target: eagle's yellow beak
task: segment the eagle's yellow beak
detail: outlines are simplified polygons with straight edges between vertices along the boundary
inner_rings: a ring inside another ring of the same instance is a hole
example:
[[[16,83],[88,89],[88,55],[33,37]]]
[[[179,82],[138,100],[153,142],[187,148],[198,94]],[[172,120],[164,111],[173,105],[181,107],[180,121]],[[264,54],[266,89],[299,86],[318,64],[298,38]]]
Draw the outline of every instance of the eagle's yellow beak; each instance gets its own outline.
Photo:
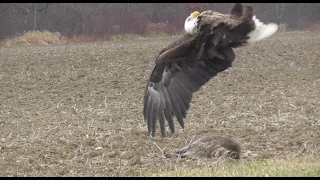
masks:
[[[193,12],[191,15],[192,19],[198,18],[197,17],[201,14],[197,11]]]

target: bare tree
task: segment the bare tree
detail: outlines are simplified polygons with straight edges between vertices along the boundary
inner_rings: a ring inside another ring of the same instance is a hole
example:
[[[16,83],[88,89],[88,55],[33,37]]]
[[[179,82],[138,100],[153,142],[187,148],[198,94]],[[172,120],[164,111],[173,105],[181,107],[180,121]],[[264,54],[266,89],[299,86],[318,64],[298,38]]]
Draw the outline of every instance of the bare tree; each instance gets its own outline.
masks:
[[[161,24],[168,33],[180,32],[183,28],[183,24],[185,19],[191,12],[196,10],[201,11],[210,9],[224,13],[228,12],[232,5],[229,3],[183,3],[179,4],[175,3],[2,3],[0,6],[0,38],[5,38],[25,31],[46,29],[50,31],[58,31],[69,36],[75,35],[98,36],[102,36],[111,35],[115,33],[132,33],[145,34],[149,24]],[[278,23],[286,23],[292,29],[306,29],[313,23],[320,22],[320,3],[314,3],[310,4],[304,3],[253,3],[255,14],[263,21],[274,21]]]

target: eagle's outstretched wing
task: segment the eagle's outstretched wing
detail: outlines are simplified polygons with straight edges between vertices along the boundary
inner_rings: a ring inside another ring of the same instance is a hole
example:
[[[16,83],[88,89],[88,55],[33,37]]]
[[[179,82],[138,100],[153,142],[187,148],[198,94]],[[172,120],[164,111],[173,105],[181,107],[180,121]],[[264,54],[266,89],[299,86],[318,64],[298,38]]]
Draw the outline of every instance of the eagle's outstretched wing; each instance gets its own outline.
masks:
[[[223,54],[227,58],[221,59],[204,55],[199,59],[197,57],[201,44],[200,37],[191,36],[181,38],[185,40],[185,42],[181,44],[173,42],[170,46],[172,47],[164,51],[157,59],[156,64],[152,72],[146,88],[144,102],[144,117],[147,122],[148,128],[148,133],[155,137],[157,120],[159,120],[160,127],[162,136],[165,136],[165,124],[167,122],[172,133],[175,132],[173,117],[176,117],[180,125],[184,128],[184,119],[186,116],[192,99],[192,95],[196,92],[213,77],[218,73],[225,70],[230,67],[232,62],[235,58],[232,48],[218,49],[217,50],[219,54]]]

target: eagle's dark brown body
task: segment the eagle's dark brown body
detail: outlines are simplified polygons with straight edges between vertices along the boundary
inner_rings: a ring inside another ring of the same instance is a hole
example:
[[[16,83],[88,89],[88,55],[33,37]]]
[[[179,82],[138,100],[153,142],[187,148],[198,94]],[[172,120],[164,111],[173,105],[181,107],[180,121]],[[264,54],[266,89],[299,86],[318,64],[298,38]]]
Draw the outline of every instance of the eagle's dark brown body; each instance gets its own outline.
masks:
[[[206,11],[200,14],[198,24],[199,32],[194,35],[186,34],[182,37],[161,50],[155,62],[155,66],[152,72],[146,88],[144,100],[144,108],[143,113],[148,126],[148,133],[155,137],[156,126],[158,119],[159,121],[162,136],[165,136],[165,125],[167,121],[172,134],[175,131],[173,117],[176,117],[180,125],[184,128],[184,120],[189,109],[193,93],[196,92],[214,76],[232,66],[235,56],[233,48],[245,45],[248,38],[248,33],[254,29],[254,23],[252,19],[252,7],[247,5],[236,3],[233,7],[229,14],[223,14],[211,11]]]

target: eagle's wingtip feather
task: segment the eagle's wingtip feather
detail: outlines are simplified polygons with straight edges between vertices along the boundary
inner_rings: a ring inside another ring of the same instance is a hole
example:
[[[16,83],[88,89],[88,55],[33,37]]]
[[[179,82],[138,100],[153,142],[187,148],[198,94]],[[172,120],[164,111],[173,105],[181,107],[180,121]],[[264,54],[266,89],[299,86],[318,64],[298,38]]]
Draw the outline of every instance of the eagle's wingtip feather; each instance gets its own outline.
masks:
[[[256,16],[253,16],[252,18],[255,24],[255,30],[254,30],[248,34],[249,38],[247,42],[250,43],[256,42],[269,37],[273,35],[278,29],[278,25],[275,23],[273,23],[265,24],[258,19],[257,20]]]

